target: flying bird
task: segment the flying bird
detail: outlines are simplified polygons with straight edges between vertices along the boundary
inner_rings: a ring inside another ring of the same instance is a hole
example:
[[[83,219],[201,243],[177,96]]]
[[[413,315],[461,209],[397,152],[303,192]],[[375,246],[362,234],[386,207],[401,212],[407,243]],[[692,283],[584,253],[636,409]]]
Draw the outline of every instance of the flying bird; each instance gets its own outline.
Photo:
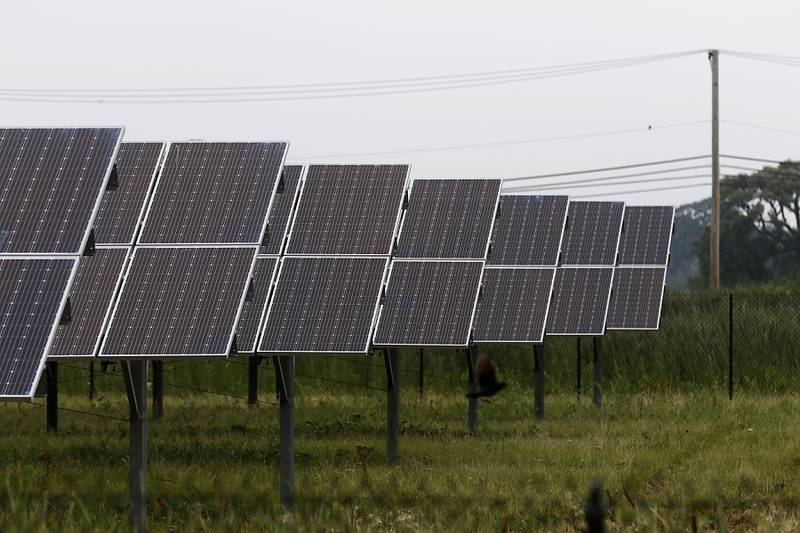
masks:
[[[490,356],[485,352],[481,352],[476,360],[474,368],[474,376],[475,380],[478,385],[478,390],[467,394],[471,398],[492,396],[505,387],[506,383],[497,381],[496,372]]]

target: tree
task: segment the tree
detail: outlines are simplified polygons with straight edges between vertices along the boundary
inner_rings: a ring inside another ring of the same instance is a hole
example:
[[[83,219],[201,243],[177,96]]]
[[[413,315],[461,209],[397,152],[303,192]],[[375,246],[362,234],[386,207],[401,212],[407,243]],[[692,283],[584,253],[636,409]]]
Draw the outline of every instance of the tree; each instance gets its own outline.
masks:
[[[731,286],[739,283],[766,282],[774,279],[795,278],[800,274],[800,163],[786,160],[775,168],[766,167],[750,175],[743,174],[725,177],[721,182],[720,243],[720,278],[723,285]],[[692,284],[695,288],[708,286],[709,270],[709,231],[707,226],[705,231],[695,242],[694,248],[699,260],[700,269]]]

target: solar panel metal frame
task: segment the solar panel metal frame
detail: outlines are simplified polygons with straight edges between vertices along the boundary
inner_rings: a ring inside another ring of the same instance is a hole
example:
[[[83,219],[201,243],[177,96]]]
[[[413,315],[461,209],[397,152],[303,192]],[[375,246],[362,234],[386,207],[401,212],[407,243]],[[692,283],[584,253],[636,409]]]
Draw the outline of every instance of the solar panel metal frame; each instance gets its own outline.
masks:
[[[122,143],[161,143],[162,145],[158,160],[148,184],[148,190],[138,216],[131,240],[127,242],[107,242],[97,243],[95,247],[102,247],[135,246],[144,223],[146,215],[149,210],[151,201],[164,163],[168,154],[170,143],[165,141],[126,141]]]
[[[542,334],[538,339],[532,340],[476,339],[472,341],[475,344],[516,344],[520,345],[543,344],[546,336],[547,323],[549,316],[550,305],[553,297],[556,274],[557,274],[557,267],[549,265],[527,265],[523,266],[513,265],[485,265],[481,278],[481,291],[482,289],[484,276],[487,270],[552,270],[553,274],[547,298],[544,316],[544,325],[542,329]],[[475,315],[473,318],[473,324],[476,317]]]
[[[284,150],[279,168],[279,173],[275,180],[266,213],[260,230],[258,242],[228,242],[224,243],[204,242],[191,243],[145,242],[139,242],[150,216],[159,187],[163,181],[163,172],[160,171],[147,203],[146,212],[142,221],[136,239],[136,247],[143,247],[197,248],[206,247],[216,247],[220,244],[241,247],[248,247],[253,245],[260,246],[267,227],[269,218],[280,181],[280,172],[284,166],[289,148],[289,141],[283,140],[226,140],[222,141],[208,140],[196,141],[188,140],[186,141],[170,141],[160,168],[162,170],[168,159],[173,144],[211,144],[216,143],[225,144],[248,143],[278,144],[282,143],[286,145]]]
[[[113,150],[99,193],[96,198],[79,249],[73,253],[63,252],[52,253],[22,252],[0,253],[0,257],[13,257],[24,258],[33,256],[37,256],[55,258],[68,258],[81,255],[86,248],[101,204],[103,195],[108,186],[113,168],[114,167],[125,130],[125,126],[112,126],[99,128],[96,126],[71,126],[66,128],[44,127],[23,127],[19,128],[9,127],[2,128],[6,129],[42,130],[65,129],[118,129],[119,133],[114,150]],[[67,288],[71,287],[71,281]]]
[[[287,228],[288,234],[282,252],[282,256],[291,257],[308,257],[312,258],[337,257],[353,257],[378,258],[393,255],[395,247],[395,242],[399,237],[399,233],[404,215],[403,207],[410,190],[412,164],[401,163],[407,167],[402,197],[399,202],[392,235],[392,241],[389,245],[388,250],[383,254],[300,254],[288,252],[296,219],[305,189],[308,174],[312,166],[357,166],[361,165],[370,166],[394,166],[399,164],[382,162],[376,163],[365,163],[320,162],[305,165],[298,193]]]
[[[484,272],[486,268],[485,260],[472,258],[470,259],[454,259],[428,258],[424,259],[408,258],[391,258],[388,275],[384,282],[384,289],[388,289],[395,263],[481,263],[481,270],[473,304],[466,342],[465,344],[427,344],[411,343],[389,344],[380,344],[375,341],[374,337],[384,309],[384,305],[380,305],[379,311],[375,321],[375,327],[371,337],[372,343],[375,347],[407,347],[422,348],[426,347],[435,348],[465,348],[472,344],[472,337],[477,307],[480,298]]]
[[[154,245],[137,245],[130,254],[123,281],[118,291],[114,304],[114,308],[108,322],[105,334],[96,358],[103,359],[130,360],[153,359],[157,360],[164,359],[197,358],[201,357],[216,358],[229,357],[236,334],[236,327],[239,321],[249,285],[252,279],[259,245],[243,245],[227,243],[223,244],[207,244],[192,246]],[[247,282],[240,298],[238,309],[233,322],[227,344],[226,353],[210,354],[206,353],[194,354],[147,354],[143,355],[119,354],[108,354],[104,353],[108,330],[113,321],[116,314],[137,253],[141,249],[187,249],[190,248],[229,248],[250,249],[254,250],[248,275]]]
[[[558,267],[559,265],[561,255],[561,251],[568,218],[569,204],[572,198],[568,195],[529,194],[518,195],[510,194],[503,195],[501,190],[500,197],[505,196],[555,196],[566,197],[567,201],[567,207],[564,212],[558,245],[558,249],[555,262],[551,264],[486,264],[487,268],[521,267],[529,267],[533,266],[540,267]],[[490,244],[493,242],[490,236]],[[503,217],[502,212],[499,217]],[[498,201],[498,210],[499,208],[499,199]],[[494,232],[494,224],[492,230]]]
[[[288,249],[288,243],[299,203],[306,176],[310,165],[285,165],[285,159],[282,168],[282,173],[285,166],[301,166],[301,174],[295,189],[291,208],[285,225],[283,234],[281,236],[281,245],[277,254],[261,253],[261,246],[259,246],[259,252],[258,256],[263,258],[272,257],[282,257]],[[269,217],[272,211],[277,193],[277,188],[276,193],[273,197],[267,219],[267,226],[269,223]]]
[[[28,395],[5,395],[0,398],[3,401],[31,401],[35,394],[47,361],[47,356],[54,342],[60,320],[64,312],[69,295],[70,289],[76,276],[79,260],[78,256],[61,254],[19,256],[19,254],[13,256],[9,255],[0,255],[0,261],[7,260],[72,260],[73,265],[53,323],[42,355],[30,390]]]
[[[607,324],[608,315],[614,284],[614,275],[617,267],[608,265],[598,266],[576,265],[566,265],[558,269],[581,269],[612,270],[607,297],[605,311],[603,317],[602,333],[586,333],[582,332],[578,333],[573,332],[563,333],[553,333],[547,332],[547,321],[545,324],[545,337],[551,336],[554,337],[592,337],[604,335],[607,330],[606,324]],[[552,300],[553,294],[551,294],[550,304],[552,304]],[[555,276],[554,279],[554,285],[553,292],[555,287]],[[550,309],[548,305],[548,315]]]
[[[502,195],[503,178],[419,178],[420,181],[462,181],[474,179],[499,181],[500,185],[494,207],[485,249],[482,258],[478,257],[409,257],[405,256],[396,258],[397,260],[410,261],[473,261],[480,260],[486,262],[491,246],[495,222],[497,217],[500,199]],[[402,219],[395,233],[397,239],[398,247],[405,226],[407,215],[407,210],[401,210]],[[406,189],[409,199],[409,206],[413,200],[413,183],[416,179],[411,181],[411,186]]]
[[[129,246],[109,245],[104,244],[95,246],[99,249],[126,249],[126,254],[122,269],[119,272],[115,287],[106,309],[99,333],[95,341],[92,354],[69,355],[63,354],[50,354],[48,349],[47,361],[63,361],[86,360],[92,360],[97,357],[111,319],[112,312],[121,293],[122,284],[133,256],[133,251]],[[80,261],[77,267],[80,268]]]
[[[277,255],[271,255],[264,254],[256,256],[256,264],[259,260],[270,259],[276,261],[270,277],[270,286],[267,292],[267,298],[262,307],[258,322],[256,326],[256,333],[251,347],[244,350],[237,339],[237,354],[258,354],[258,348],[261,336],[262,329],[266,321],[267,312],[271,305],[273,294],[277,285],[277,280],[280,269],[282,265],[282,258]],[[241,310],[236,322],[237,328],[241,317]],[[243,302],[242,308],[245,306]]]
[[[643,269],[664,270],[664,275],[659,302],[659,308],[656,326],[653,328],[642,328],[620,327],[606,327],[606,331],[657,331],[660,329],[660,325],[663,307],[663,300],[666,287],[667,265],[651,265],[643,266],[626,265],[616,267],[612,279],[612,292],[613,290],[613,280],[616,276],[617,269]],[[611,298],[609,296],[609,307],[610,309]],[[608,309],[606,314],[608,317]]]
[[[672,213],[669,236],[667,242],[667,250],[666,261],[662,264],[640,263],[634,264],[632,263],[618,264],[614,266],[635,267],[658,266],[668,266],[671,255],[671,244],[675,228],[675,214],[676,210],[673,205],[672,209]],[[624,228],[624,218],[626,211],[627,203],[623,212],[623,230]],[[646,207],[648,206],[633,205],[630,207]],[[618,249],[617,258],[619,258],[619,247],[621,241],[618,244]],[[667,206],[655,206],[658,207],[669,207]]]
[[[614,258],[613,262],[609,264],[589,264],[567,263],[562,263],[560,258],[563,251],[563,238],[567,228],[562,233],[562,241],[560,245],[559,258],[559,267],[584,267],[593,268],[608,267],[612,268],[616,266],[619,252],[619,247],[624,223],[626,203],[614,201],[613,202],[595,201],[587,201],[585,202],[606,203],[622,203],[622,211],[619,229],[617,236]],[[584,202],[584,200],[575,200],[579,202]],[[570,199],[570,204],[573,202]]]
[[[274,292],[279,284],[283,269],[284,259],[331,259],[342,260],[365,259],[383,259],[385,263],[380,289],[377,293],[376,300],[364,351],[295,351],[291,350],[275,351],[265,351],[257,350],[257,356],[275,357],[285,354],[296,356],[337,355],[354,355],[369,356],[374,334],[376,328],[380,311],[382,307],[381,302],[384,289],[388,282],[388,276],[394,261],[387,255],[288,255],[280,258],[280,263],[270,296],[268,308],[264,315],[259,328],[256,347],[260,346],[266,330],[266,325],[274,303]]]

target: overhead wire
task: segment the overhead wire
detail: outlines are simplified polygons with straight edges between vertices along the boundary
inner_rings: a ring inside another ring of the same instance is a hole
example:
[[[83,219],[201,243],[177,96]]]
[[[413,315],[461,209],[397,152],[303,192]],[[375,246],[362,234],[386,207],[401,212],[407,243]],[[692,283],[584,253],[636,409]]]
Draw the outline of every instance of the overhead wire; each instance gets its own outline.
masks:
[[[101,103],[138,104],[187,103],[222,103],[299,100],[363,97],[436,91],[515,83],[541,79],[575,75],[598,71],[634,66],[682,57],[700,52],[700,50],[557,66],[463,74],[355,82],[334,82],[310,84],[270,85],[243,87],[189,88],[75,89],[40,89],[8,88],[0,89],[0,100],[25,102],[70,103],[96,104]]]

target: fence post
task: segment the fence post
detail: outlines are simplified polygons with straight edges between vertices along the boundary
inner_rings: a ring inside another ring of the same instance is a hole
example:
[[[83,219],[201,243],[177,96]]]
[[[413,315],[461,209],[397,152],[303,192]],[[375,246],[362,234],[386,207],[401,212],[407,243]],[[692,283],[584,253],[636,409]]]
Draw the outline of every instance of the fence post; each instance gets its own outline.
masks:
[[[729,294],[729,300],[728,305],[729,309],[728,324],[728,386],[729,400],[733,400],[733,370],[734,372],[733,363],[733,329],[734,325],[733,320],[733,294],[732,290]]]

